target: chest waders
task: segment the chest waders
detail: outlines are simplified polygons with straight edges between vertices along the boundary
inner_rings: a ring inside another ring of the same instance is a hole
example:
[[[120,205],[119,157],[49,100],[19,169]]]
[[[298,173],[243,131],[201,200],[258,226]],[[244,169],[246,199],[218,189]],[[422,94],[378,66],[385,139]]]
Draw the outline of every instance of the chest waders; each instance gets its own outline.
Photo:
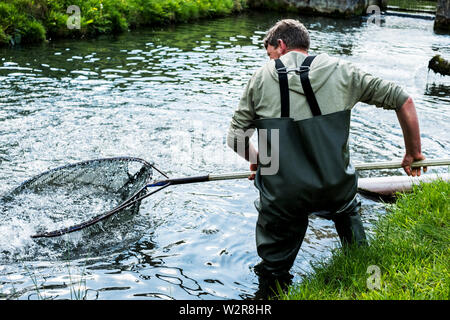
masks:
[[[313,213],[324,218],[333,220],[342,243],[365,242],[365,236],[359,215],[360,202],[357,196],[357,175],[350,161],[348,143],[351,111],[348,110],[322,115],[309,80],[309,68],[315,56],[307,56],[300,69],[295,70],[300,76],[303,89],[313,117],[305,120],[296,121],[289,117],[289,103],[288,70],[279,59],[275,61],[279,79],[281,99],[281,118],[257,119],[254,123],[259,135],[259,150],[264,147],[272,158],[278,150],[279,168],[277,174],[266,175],[261,169],[270,167],[271,163],[258,163],[258,169],[255,178],[255,185],[260,194],[260,199],[254,203],[259,213],[256,229],[256,242],[258,253],[263,260],[259,265],[255,266],[255,272],[259,275],[268,272],[276,277],[286,277],[298,253],[308,225],[308,215]],[[267,139],[261,139],[262,129],[267,137]],[[270,134],[274,130],[278,130],[278,135]]]

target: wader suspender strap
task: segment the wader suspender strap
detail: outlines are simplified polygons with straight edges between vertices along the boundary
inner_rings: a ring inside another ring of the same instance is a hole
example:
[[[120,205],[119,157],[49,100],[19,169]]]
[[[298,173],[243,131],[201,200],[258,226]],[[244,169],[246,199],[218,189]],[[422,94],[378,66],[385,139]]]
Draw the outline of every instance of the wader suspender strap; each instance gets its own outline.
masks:
[[[290,104],[289,97],[289,92],[288,79],[287,72],[286,68],[279,58],[275,61],[275,66],[277,70],[279,78],[279,82],[281,98],[281,117],[289,117]]]
[[[310,66],[312,62],[316,56],[309,56],[305,58],[305,59],[300,68],[300,77],[302,85],[304,92],[312,113],[314,117],[315,116],[322,115],[317,101],[309,80],[309,72]],[[281,98],[281,117],[289,117],[290,104],[289,97],[288,75],[288,71],[280,59],[275,59],[275,66],[278,73],[280,90]],[[294,71],[298,71],[298,69]]]
[[[304,92],[312,113],[314,117],[315,116],[321,115],[321,112],[317,101],[314,92],[313,92],[309,78],[309,74],[310,66],[315,57],[316,56],[307,56],[304,61],[301,67],[300,73],[300,77],[302,85]]]

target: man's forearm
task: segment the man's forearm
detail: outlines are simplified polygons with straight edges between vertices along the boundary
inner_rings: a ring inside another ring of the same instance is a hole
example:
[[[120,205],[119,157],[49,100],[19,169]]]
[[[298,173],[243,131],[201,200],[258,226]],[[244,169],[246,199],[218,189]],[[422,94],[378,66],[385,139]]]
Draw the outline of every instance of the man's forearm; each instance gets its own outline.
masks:
[[[253,145],[249,140],[252,135],[254,130],[247,131],[245,135],[243,130],[239,130],[237,131],[230,129],[228,133],[227,140],[227,145],[232,149],[240,156],[246,160],[252,163],[257,163],[258,152]]]
[[[414,103],[411,97],[409,97],[400,109],[396,111],[398,119],[402,129],[405,143],[406,152],[402,162],[402,166],[408,175],[416,176],[420,176],[421,172],[421,167],[411,168],[411,164],[415,161],[426,159],[421,152],[421,144],[419,123]],[[423,166],[423,171],[426,172],[427,168]]]
[[[414,157],[421,154],[421,144],[419,124],[418,118],[413,100],[410,96],[400,109],[396,111],[398,120],[401,126],[403,133],[406,151],[406,153]]]
[[[255,164],[258,162],[258,152],[255,148],[251,142],[249,142],[248,147],[245,152],[245,157],[244,155],[245,160],[249,161],[250,163]]]

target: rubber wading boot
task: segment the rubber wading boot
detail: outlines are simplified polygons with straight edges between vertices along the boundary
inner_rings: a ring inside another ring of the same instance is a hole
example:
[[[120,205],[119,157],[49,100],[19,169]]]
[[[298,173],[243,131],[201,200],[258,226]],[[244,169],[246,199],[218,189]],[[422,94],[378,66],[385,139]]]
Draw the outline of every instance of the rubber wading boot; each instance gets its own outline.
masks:
[[[333,219],[335,226],[337,232],[343,247],[347,247],[350,245],[366,245],[367,241],[363,225],[359,213],[353,213],[355,214],[341,216],[337,218]]]
[[[254,273],[258,276],[259,286],[254,298],[256,300],[263,300],[274,299],[282,292],[287,292],[289,287],[292,283],[293,276],[288,272],[284,271],[280,272],[268,272],[263,261],[258,264],[254,266]]]

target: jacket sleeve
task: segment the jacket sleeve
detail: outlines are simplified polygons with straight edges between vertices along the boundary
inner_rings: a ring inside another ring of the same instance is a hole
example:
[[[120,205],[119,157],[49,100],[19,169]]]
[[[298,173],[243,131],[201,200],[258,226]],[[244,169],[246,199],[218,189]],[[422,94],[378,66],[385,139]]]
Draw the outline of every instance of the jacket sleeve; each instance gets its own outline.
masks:
[[[253,98],[253,91],[254,75],[248,82],[241,98],[239,104],[232,117],[227,136],[227,145],[231,148],[236,152],[238,145],[242,146],[245,145],[245,150],[248,146],[249,140],[252,135],[254,131],[253,121],[255,118],[255,108]]]
[[[361,70],[355,66],[351,65],[351,70],[350,85],[355,94],[356,94],[357,102],[361,102],[374,105],[380,108],[399,110],[408,98],[409,96],[401,87],[390,81],[387,81],[372,75]]]

